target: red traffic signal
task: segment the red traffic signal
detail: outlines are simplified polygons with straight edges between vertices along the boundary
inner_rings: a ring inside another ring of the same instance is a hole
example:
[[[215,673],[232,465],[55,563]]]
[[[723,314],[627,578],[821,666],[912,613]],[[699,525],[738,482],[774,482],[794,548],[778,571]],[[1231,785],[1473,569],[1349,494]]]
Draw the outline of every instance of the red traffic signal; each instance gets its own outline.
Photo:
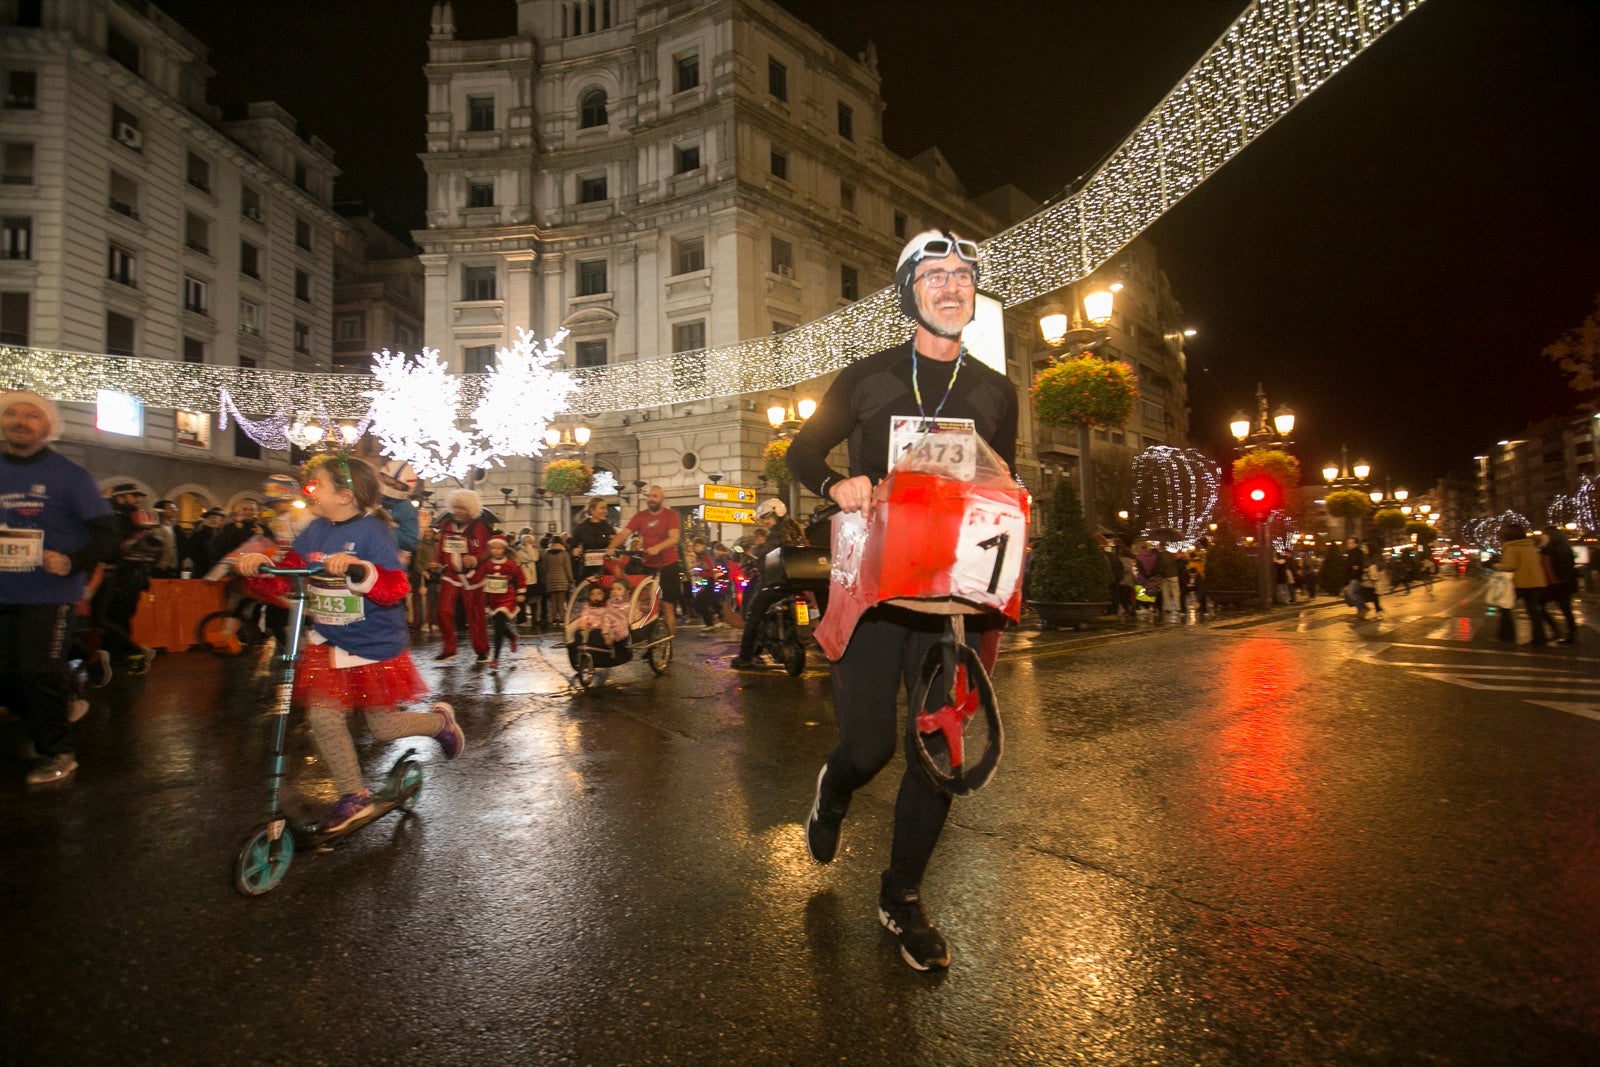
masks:
[[[1272,512],[1280,509],[1283,501],[1282,488],[1268,475],[1256,475],[1236,483],[1233,488],[1234,503],[1242,516],[1252,523],[1260,523],[1266,520]]]

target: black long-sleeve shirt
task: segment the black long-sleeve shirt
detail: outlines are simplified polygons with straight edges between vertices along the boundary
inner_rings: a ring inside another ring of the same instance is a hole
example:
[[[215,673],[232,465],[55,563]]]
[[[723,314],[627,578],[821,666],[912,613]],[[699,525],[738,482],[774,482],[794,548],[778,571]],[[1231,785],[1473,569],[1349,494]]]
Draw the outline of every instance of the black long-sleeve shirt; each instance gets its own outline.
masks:
[[[958,362],[917,359],[918,384],[923,398],[923,412],[919,412],[912,384],[912,342],[865,357],[844,369],[831,385],[814,414],[794,437],[786,457],[791,472],[809,489],[827,499],[826,489],[844,478],[865,475],[875,483],[887,475],[891,418],[898,416],[934,416]],[[977,432],[1010,468],[1015,465],[1018,413],[1016,391],[1009,379],[970,355],[963,355],[958,377],[938,417],[972,419]],[[834,470],[828,463],[828,454],[837,444],[848,439],[849,470],[847,475]]]

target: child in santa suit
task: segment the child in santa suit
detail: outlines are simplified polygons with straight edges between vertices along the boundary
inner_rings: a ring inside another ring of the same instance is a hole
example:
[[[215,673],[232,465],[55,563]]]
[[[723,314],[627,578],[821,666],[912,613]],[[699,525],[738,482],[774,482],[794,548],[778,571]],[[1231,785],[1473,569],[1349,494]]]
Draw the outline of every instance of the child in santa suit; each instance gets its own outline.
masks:
[[[521,565],[508,554],[508,543],[504,538],[496,536],[488,541],[489,558],[480,568],[488,614],[493,627],[493,653],[489,663],[490,669],[498,669],[503,642],[509,638],[510,652],[517,652],[517,639],[514,622],[519,606],[524,600],[524,577]]]
[[[400,711],[399,706],[426,695],[427,686],[410,658],[403,601],[410,587],[388,524],[373,513],[380,500],[379,481],[371,467],[359,459],[331,453],[313,457],[304,474],[314,520],[295,539],[280,564],[289,569],[321,562],[324,571],[307,580],[308,611],[314,627],[297,665],[293,703],[306,708],[315,744],[341,796],[322,821],[322,830],[336,831],[371,815],[375,809],[346,723],[350,715],[360,708],[374,737],[383,743],[410,736],[433,737],[449,760],[460,755],[466,740],[449,703],[435,703],[429,712]],[[236,561],[239,572],[250,579],[253,594],[280,597],[290,587],[287,578],[257,575],[272,559],[258,552],[246,552]],[[360,563],[359,579],[350,569]]]

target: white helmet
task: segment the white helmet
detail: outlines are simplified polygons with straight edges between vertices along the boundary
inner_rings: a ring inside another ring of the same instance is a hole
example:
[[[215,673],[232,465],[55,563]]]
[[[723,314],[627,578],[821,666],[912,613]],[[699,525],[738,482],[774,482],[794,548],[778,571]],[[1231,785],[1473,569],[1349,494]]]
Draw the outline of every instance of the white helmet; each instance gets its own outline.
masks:
[[[979,276],[979,251],[974,241],[959,237],[945,230],[928,230],[918,234],[908,241],[898,257],[895,275],[895,284],[900,300],[901,310],[906,316],[938,336],[953,338],[961,336],[959,330],[953,334],[946,333],[943,328],[923,317],[917,303],[913,288],[917,267],[924,258],[940,259],[953,254],[962,260],[971,263],[975,284]]]
[[[770,514],[780,518],[786,516],[787,509],[783,502],[776,498],[769,498],[758,506],[756,510],[756,518],[763,518]]]

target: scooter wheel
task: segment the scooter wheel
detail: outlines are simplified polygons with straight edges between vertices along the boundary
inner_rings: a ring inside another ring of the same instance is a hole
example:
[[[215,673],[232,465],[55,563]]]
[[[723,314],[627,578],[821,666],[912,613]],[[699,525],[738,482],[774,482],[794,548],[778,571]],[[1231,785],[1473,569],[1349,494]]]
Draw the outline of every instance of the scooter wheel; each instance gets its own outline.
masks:
[[[581,650],[576,655],[576,678],[582,688],[587,689],[594,684],[596,673],[593,655],[588,650]]]
[[[271,825],[262,825],[245,841],[233,865],[234,885],[237,891],[246,896],[259,896],[271,891],[283,880],[293,860],[294,842],[292,834],[285,827],[274,840]]]
[[[659,676],[665,673],[672,661],[672,642],[668,637],[665,621],[658,619],[653,625],[651,631],[651,640],[656,643],[647,651],[647,659],[654,673]]]
[[[421,764],[415,761],[407,761],[399,780],[396,807],[403,812],[408,813],[412,811],[423,789],[424,783],[424,774]]]
[[[806,651],[804,645],[797,639],[792,639],[785,644],[782,654],[782,661],[787,674],[795,678],[804,672],[806,664]]]

